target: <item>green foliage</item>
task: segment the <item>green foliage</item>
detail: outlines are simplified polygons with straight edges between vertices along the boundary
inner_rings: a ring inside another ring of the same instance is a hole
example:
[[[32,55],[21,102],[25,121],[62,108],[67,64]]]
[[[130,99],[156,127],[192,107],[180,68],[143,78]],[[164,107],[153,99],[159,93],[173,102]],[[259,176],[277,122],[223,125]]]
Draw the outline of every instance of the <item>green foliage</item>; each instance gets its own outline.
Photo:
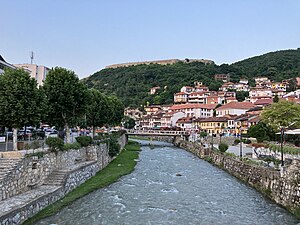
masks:
[[[43,88],[44,92],[47,97],[47,105],[48,107],[47,112],[48,114],[46,122],[47,122],[58,127],[72,126],[76,126],[80,119],[85,115],[87,107],[89,103],[89,97],[88,93],[87,88],[84,84],[80,82],[77,76],[73,71],[64,68],[56,67],[50,70],[45,80]]]
[[[96,190],[107,186],[112,183],[116,182],[122,176],[126,175],[130,173],[134,170],[136,164],[136,160],[139,154],[140,146],[136,144],[131,143],[126,145],[124,150],[120,154],[117,158],[112,161],[108,166],[104,168],[100,171],[93,177],[82,184],[70,192],[62,199],[48,206],[23,223],[23,225],[28,225],[33,224],[42,219],[53,215],[57,213],[70,204],[80,198]]]
[[[42,147],[42,143],[40,141],[36,140],[35,140],[31,142],[30,147],[32,149],[37,149],[41,147]]]
[[[81,145],[77,142],[73,142],[75,143],[68,143],[64,144],[63,150],[78,149],[82,148],[81,147]]]
[[[135,125],[135,120],[133,118],[127,117],[126,116],[124,123],[124,128],[129,129],[133,129]]]
[[[240,143],[240,139],[235,139],[234,141],[234,145],[236,145]]]
[[[283,100],[272,104],[262,112],[262,121],[272,127],[275,131],[279,131],[281,127],[282,128],[299,127],[300,125],[300,104],[295,103],[288,101]]]
[[[202,131],[201,133],[200,131],[200,136],[201,138],[206,137],[208,136],[207,132]]]
[[[300,153],[300,149],[299,147],[295,147],[283,145],[283,152],[288,154],[295,155],[299,155]],[[268,144],[268,146],[271,150],[275,152],[279,152],[281,151],[281,147],[280,145],[272,144]]]
[[[224,152],[226,152],[227,151],[229,146],[225,143],[221,142],[219,145],[219,151]]]
[[[277,94],[276,94],[273,99],[274,104],[275,103],[278,103],[279,102],[279,98]]]
[[[113,157],[117,155],[118,154],[120,150],[120,146],[118,142],[118,135],[110,135],[108,142],[109,142],[109,156]]]
[[[6,70],[0,77],[0,126],[18,128],[25,126],[36,124],[41,120],[41,116],[44,112],[43,103],[45,98],[41,90],[37,89],[37,83],[35,79],[31,78],[29,74],[22,69],[18,69],[16,70]]]
[[[89,92],[90,104],[89,104],[87,109],[86,120],[87,126],[93,127],[93,137],[95,134],[95,128],[104,126],[108,119],[109,115],[109,108],[108,97],[103,94],[99,91],[95,89],[90,89]]]
[[[248,131],[248,135],[257,139],[257,142],[261,142],[266,141],[273,140],[275,136],[275,134],[273,130],[269,125],[268,127],[265,123],[261,122],[257,123],[259,124],[253,125],[251,126]]]
[[[81,147],[86,147],[92,144],[93,140],[92,137],[88,136],[78,136],[80,137],[76,137],[76,141],[80,144]]]
[[[107,124],[113,126],[119,125],[121,122],[123,118],[124,114],[124,107],[123,103],[116,97],[114,96],[109,96],[108,99],[108,111]]]
[[[50,151],[56,152],[59,151],[62,151],[64,147],[64,141],[61,139],[57,137],[48,137],[45,142],[47,146],[48,145],[50,149]]]
[[[287,50],[272,52],[259,56],[254,57],[232,64],[232,66],[236,67],[239,71],[243,71],[241,75],[248,77],[266,76],[272,80],[279,81],[283,79],[287,79],[295,77],[300,76],[300,50],[299,48],[295,50]]]
[[[199,62],[187,63],[177,63],[170,65],[162,65],[154,64],[115,68],[116,69],[104,69],[83,80],[88,86],[102,91],[106,94],[114,94],[119,97],[125,106],[139,107],[147,105],[147,101],[151,104],[157,103],[162,104],[169,104],[173,102],[173,94],[179,91],[182,86],[187,85],[193,85],[193,82],[200,81],[213,90],[217,90],[221,84],[217,82],[213,79],[214,74],[225,73],[230,73],[231,81],[238,82],[241,77],[248,79],[250,84],[254,83],[254,77],[262,76],[266,76],[276,81],[300,76],[300,49],[296,50],[290,50],[274,52],[244,60],[231,65],[223,64],[219,66],[215,64],[204,64]],[[161,88],[157,95],[149,95],[150,88],[155,86],[168,87],[165,89]],[[237,99],[242,100],[248,93],[237,93]]]
[[[249,97],[249,92],[243,91],[236,91],[236,99],[239,101],[237,102],[241,102],[245,100],[245,98]]]

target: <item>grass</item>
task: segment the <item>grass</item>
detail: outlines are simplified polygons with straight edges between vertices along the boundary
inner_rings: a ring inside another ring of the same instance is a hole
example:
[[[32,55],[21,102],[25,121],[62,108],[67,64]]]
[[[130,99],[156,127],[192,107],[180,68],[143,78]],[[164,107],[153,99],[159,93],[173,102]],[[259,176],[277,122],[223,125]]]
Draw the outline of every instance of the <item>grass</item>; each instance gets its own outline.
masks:
[[[56,214],[63,208],[69,205],[76,200],[96,190],[104,187],[110,184],[115,182],[122,176],[129,174],[134,170],[136,163],[135,159],[137,159],[139,154],[140,148],[139,144],[130,140],[122,152],[106,167],[102,170],[97,173],[96,175],[67,194],[65,197],[42,210],[32,217],[23,223],[23,225],[27,225],[32,224],[42,219]]]

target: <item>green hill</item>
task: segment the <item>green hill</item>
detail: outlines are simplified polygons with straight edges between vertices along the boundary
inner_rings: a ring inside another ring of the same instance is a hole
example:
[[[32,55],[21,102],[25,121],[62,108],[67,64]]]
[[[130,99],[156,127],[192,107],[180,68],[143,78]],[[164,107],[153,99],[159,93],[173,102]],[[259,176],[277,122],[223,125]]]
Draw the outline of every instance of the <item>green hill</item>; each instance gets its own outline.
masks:
[[[141,65],[111,69],[103,69],[82,80],[91,88],[96,88],[106,94],[114,94],[122,100],[125,106],[129,106],[138,107],[142,105],[151,104],[167,104],[173,102],[173,94],[179,91],[182,86],[187,85],[193,85],[194,81],[199,81],[208,86],[212,90],[217,90],[222,83],[214,81],[214,74],[226,73],[230,73],[231,77],[231,81],[236,82],[242,77],[247,78],[253,83],[253,78],[257,76],[267,76],[273,80],[279,81],[285,79],[300,76],[300,49],[295,50],[287,50],[274,52],[251,58],[230,65],[226,64],[219,65],[213,64],[206,64],[199,62],[186,63],[180,62],[170,65],[161,65],[155,64],[145,65]],[[160,86],[161,88],[157,95],[149,95],[150,87]]]

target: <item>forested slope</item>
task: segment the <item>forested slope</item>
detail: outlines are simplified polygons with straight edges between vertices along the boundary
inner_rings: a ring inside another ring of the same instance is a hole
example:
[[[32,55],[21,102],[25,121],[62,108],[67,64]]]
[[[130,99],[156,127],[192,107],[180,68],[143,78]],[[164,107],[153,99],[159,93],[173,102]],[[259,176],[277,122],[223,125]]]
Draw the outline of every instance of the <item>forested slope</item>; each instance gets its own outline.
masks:
[[[125,106],[132,106],[137,107],[148,104],[167,104],[173,102],[173,94],[179,91],[182,86],[187,85],[193,85],[194,81],[199,81],[208,86],[212,90],[217,90],[222,83],[214,81],[214,74],[225,73],[230,73],[231,77],[231,81],[236,82],[241,78],[248,78],[253,85],[253,78],[259,76],[267,76],[273,80],[280,81],[283,79],[300,76],[300,49],[295,50],[288,50],[273,52],[241,61],[230,65],[224,64],[220,65],[199,63],[201,62],[185,63],[180,62],[170,65],[162,65],[154,64],[115,68],[116,69],[103,69],[82,80],[89,86],[98,89],[104,93],[114,94],[122,100]],[[160,86],[161,88],[157,95],[149,95],[150,87]]]

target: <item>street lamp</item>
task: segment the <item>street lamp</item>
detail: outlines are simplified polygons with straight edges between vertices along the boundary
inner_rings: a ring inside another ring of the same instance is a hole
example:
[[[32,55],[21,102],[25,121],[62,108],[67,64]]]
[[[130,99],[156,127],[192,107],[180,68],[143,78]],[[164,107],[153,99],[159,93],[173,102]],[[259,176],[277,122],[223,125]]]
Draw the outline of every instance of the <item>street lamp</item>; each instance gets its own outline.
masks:
[[[281,166],[283,167],[284,166],[283,153],[283,142],[284,132],[284,128],[281,128]]]
[[[213,132],[212,130],[212,135],[211,146],[212,152],[213,150]]]
[[[242,158],[242,150],[243,152],[242,147],[242,126],[240,126],[240,158]]]

